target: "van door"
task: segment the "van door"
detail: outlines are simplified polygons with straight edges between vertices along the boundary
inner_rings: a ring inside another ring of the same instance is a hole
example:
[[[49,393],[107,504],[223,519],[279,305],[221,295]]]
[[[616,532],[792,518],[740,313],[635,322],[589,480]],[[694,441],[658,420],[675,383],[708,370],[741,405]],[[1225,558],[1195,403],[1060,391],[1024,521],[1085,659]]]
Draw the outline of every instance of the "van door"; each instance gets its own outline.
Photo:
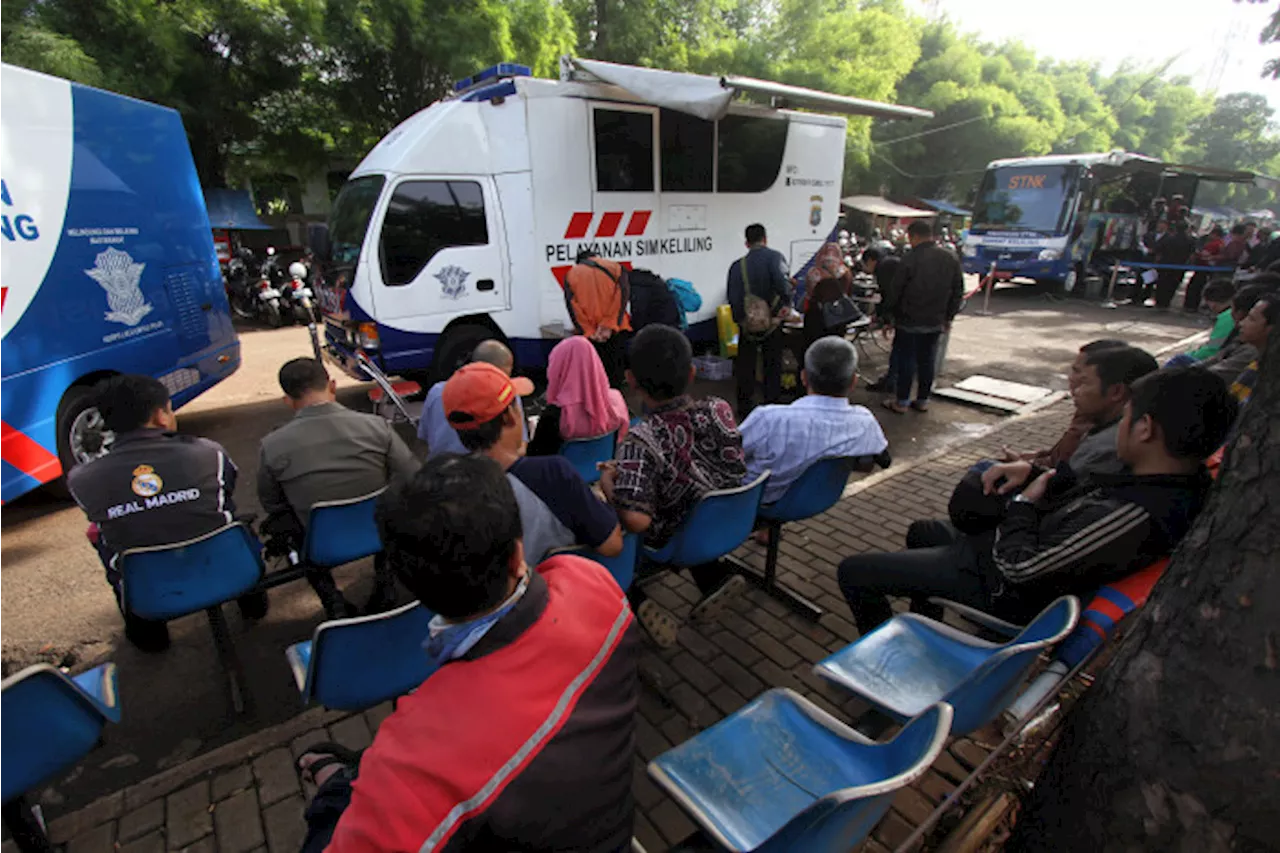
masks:
[[[510,286],[502,219],[492,178],[486,176],[412,177],[400,177],[392,187],[375,232],[376,253],[370,257],[369,269],[375,313],[380,323],[432,315],[459,315],[507,310],[510,306]]]
[[[600,256],[628,264],[638,255],[636,244],[643,235],[662,233],[658,218],[658,109],[654,107],[613,103],[591,103],[589,107],[591,135],[593,204],[594,215],[586,233],[578,237],[581,243],[595,246]]]

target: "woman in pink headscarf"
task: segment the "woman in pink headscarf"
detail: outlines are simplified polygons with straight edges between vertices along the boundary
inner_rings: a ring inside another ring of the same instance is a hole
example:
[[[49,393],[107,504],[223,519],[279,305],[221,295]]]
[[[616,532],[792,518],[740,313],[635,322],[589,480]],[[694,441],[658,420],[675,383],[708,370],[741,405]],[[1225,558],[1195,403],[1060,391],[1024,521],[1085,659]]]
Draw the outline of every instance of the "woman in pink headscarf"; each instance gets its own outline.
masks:
[[[625,435],[629,424],[629,414],[626,403],[619,391],[611,388],[602,362],[591,342],[583,336],[575,336],[562,341],[551,350],[548,365],[547,405],[541,414],[535,434],[528,447],[527,454],[532,456],[557,454],[564,441],[596,437],[617,430],[619,442]]]

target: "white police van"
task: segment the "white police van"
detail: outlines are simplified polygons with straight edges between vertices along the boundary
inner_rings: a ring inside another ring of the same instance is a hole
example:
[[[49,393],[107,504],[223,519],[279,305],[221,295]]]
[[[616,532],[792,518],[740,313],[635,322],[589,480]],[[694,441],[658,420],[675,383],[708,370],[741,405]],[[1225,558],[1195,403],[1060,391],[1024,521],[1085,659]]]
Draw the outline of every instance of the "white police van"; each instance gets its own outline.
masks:
[[[807,264],[837,223],[846,134],[846,118],[787,109],[790,105],[887,118],[930,117],[927,111],[823,93],[749,78],[707,77],[565,57],[559,80],[534,79],[523,65],[499,65],[458,83],[454,94],[412,116],[385,136],[358,166],[334,202],[318,291],[325,318],[326,350],[351,374],[364,378],[356,361],[365,356],[391,375],[446,373],[466,358],[479,340],[496,337],[508,341],[522,367],[543,365],[553,343],[572,331],[560,284],[581,248],[590,247],[603,257],[693,282],[703,297],[703,309],[691,319],[690,337],[713,336],[715,308],[725,300],[726,269],[744,252],[744,227],[756,221],[767,226],[770,245],[788,255],[793,272]],[[738,93],[771,99],[769,107],[733,101]]]

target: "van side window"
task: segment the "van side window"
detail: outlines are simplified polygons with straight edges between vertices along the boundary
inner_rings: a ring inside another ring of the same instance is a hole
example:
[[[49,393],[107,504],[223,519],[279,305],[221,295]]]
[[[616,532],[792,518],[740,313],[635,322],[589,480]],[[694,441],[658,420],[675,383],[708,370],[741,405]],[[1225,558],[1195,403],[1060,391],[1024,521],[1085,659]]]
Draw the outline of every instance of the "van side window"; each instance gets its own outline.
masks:
[[[728,115],[719,121],[718,164],[718,192],[762,192],[772,187],[778,178],[784,154],[788,127],[788,120],[738,115]]]
[[[396,186],[383,222],[380,239],[380,255],[384,284],[391,286],[405,285],[413,281],[434,255],[442,249],[457,246],[482,245],[489,243],[482,188],[476,181],[407,181]]]
[[[653,117],[652,113],[609,110],[593,109],[597,187],[599,192],[654,191],[653,151]]]
[[[677,111],[661,109],[660,116],[661,188],[663,192],[711,192],[713,188],[714,156],[714,123]]]

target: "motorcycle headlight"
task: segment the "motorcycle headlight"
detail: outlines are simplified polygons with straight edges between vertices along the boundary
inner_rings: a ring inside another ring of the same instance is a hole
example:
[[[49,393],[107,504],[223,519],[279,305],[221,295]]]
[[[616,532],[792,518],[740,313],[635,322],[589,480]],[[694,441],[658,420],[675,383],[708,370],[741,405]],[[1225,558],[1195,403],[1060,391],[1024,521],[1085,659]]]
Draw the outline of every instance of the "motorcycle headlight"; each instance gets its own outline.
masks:
[[[977,256],[978,252],[977,246],[966,244],[961,247],[962,256],[972,258]]]
[[[1045,249],[1040,251],[1038,258],[1041,261],[1052,261],[1059,260],[1062,256],[1062,251],[1055,249]]]

